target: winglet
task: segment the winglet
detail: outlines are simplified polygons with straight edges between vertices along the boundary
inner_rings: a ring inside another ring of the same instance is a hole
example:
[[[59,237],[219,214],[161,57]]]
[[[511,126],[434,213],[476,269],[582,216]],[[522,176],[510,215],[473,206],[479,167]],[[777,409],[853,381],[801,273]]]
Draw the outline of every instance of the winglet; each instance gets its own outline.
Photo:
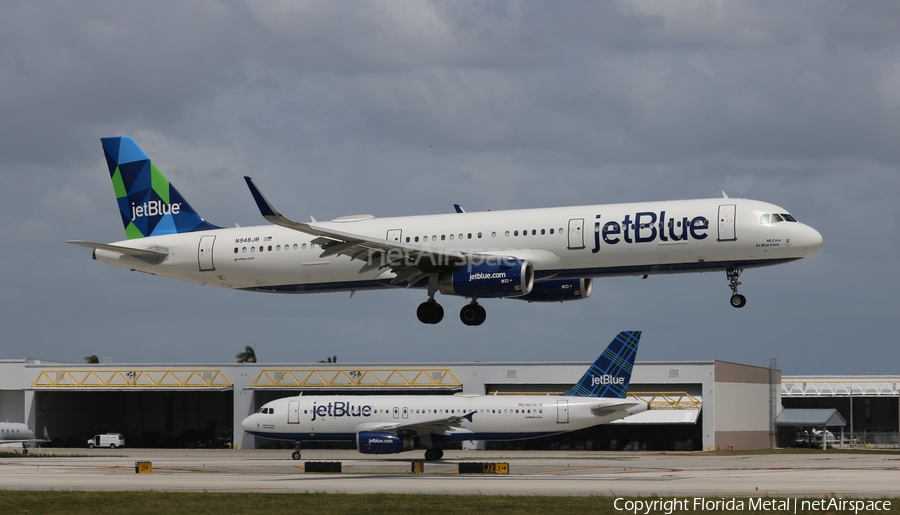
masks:
[[[577,383],[563,395],[567,396],[619,398],[625,398],[630,383],[631,375],[641,334],[641,331],[621,331],[603,352]]]
[[[465,213],[466,211],[458,204],[453,204],[453,205],[455,209],[456,213]]]
[[[263,217],[268,219],[270,217],[280,217],[282,216],[274,207],[261,191],[258,188],[249,176],[243,176],[259,209]]]
[[[723,197],[723,198],[727,199],[729,198],[727,194],[726,194],[723,189],[722,193]]]

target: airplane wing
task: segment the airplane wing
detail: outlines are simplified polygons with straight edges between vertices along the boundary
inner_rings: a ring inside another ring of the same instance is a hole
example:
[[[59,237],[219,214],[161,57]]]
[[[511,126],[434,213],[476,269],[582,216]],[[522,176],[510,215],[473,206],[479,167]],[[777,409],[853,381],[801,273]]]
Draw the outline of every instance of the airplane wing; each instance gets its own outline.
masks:
[[[411,285],[437,271],[453,269],[465,264],[473,257],[460,251],[386,240],[337,230],[323,226],[316,222],[304,223],[291,220],[281,214],[264,195],[255,184],[250,177],[244,176],[245,180],[263,217],[271,223],[317,237],[311,241],[323,247],[322,258],[334,255],[345,255],[364,262],[358,273],[364,273],[375,269],[388,268],[396,274],[391,283],[396,284],[406,281]]]
[[[400,433],[420,435],[431,434],[443,434],[459,428],[464,420],[471,422],[474,411],[467,414],[435,419],[414,423],[386,423],[369,427],[366,429],[373,431],[383,431],[395,433]]]
[[[623,411],[640,404],[640,402],[623,402],[612,404],[603,404],[590,407],[592,412],[595,416],[605,417],[619,411]]]
[[[158,250],[150,249],[141,249],[105,244],[90,242],[79,240],[70,240],[65,243],[68,243],[94,249],[98,249],[116,252],[126,255],[132,256],[154,264],[161,262],[169,253]]]

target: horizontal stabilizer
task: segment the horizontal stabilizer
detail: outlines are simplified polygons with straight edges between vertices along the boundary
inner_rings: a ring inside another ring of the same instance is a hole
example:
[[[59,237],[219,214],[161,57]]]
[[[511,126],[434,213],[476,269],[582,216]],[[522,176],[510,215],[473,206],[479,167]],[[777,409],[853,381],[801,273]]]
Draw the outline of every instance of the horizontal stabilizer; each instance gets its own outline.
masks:
[[[111,251],[138,258],[152,264],[157,264],[163,261],[169,252],[163,252],[158,250],[146,249],[139,249],[114,245],[97,243],[78,240],[70,240],[65,242],[72,244],[89,248]]]

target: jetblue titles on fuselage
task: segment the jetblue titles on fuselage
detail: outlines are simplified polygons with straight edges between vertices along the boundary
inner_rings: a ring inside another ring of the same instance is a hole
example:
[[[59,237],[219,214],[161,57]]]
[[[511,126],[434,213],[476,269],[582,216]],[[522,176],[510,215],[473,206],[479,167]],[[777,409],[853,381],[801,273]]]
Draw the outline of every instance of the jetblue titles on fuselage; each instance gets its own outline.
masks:
[[[316,419],[328,416],[337,418],[342,417],[369,417],[372,413],[372,405],[364,405],[354,404],[350,402],[336,401],[325,404],[317,405],[314,401],[311,409],[312,417],[310,420],[315,421]]]
[[[626,243],[649,243],[658,240],[665,242],[670,241],[702,240],[708,237],[706,231],[709,226],[709,220],[705,216],[683,217],[679,220],[667,216],[665,211],[660,211],[658,215],[654,212],[636,212],[633,219],[627,213],[621,222],[611,221],[604,224],[602,220],[602,215],[597,214],[594,229],[594,244],[593,253],[600,252],[600,240],[609,245],[614,245],[622,241]]]

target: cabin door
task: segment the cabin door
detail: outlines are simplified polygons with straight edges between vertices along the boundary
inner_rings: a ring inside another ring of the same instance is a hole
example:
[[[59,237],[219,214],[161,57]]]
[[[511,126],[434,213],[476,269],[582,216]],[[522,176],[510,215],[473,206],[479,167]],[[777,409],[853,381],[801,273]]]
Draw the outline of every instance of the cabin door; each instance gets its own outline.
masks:
[[[568,406],[568,400],[557,400],[557,423],[569,423]]]
[[[731,204],[729,205],[720,205],[718,209],[718,241],[732,241],[736,240],[735,227],[735,221],[736,205]]]
[[[201,237],[198,250],[199,270],[202,271],[210,271],[215,270],[213,262],[213,246],[216,237],[213,235],[206,235]]]
[[[585,249],[584,240],[584,221],[583,217],[578,219],[570,219],[568,226],[568,249],[572,250]]]
[[[299,424],[299,401],[289,401],[288,418],[288,424]]]

